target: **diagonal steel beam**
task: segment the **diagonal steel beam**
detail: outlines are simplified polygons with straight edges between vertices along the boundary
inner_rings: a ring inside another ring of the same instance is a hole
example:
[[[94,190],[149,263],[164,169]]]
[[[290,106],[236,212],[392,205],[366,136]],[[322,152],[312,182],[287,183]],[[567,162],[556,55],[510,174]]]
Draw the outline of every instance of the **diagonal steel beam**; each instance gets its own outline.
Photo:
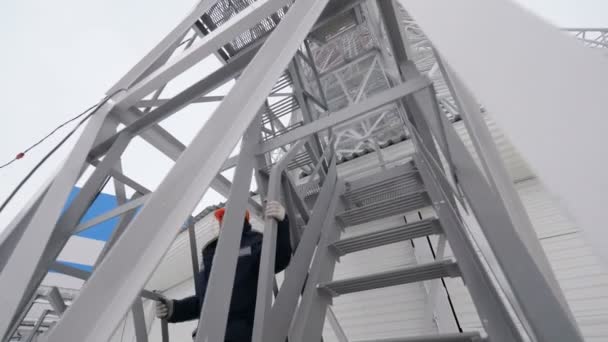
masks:
[[[194,24],[215,2],[211,0],[203,0],[198,3],[188,15],[139,62],[106,93],[110,94],[121,88],[127,88],[143,76],[150,72],[158,61],[164,59],[165,56],[176,47],[187,32]]]
[[[324,8],[328,0],[316,0],[307,2],[299,1],[294,4],[277,28],[272,33],[261,50],[254,58],[226,97],[180,157],[171,170],[95,272],[72,305],[49,335],[48,342],[62,342],[67,340],[90,341],[106,341],[128,309],[170,246],[177,232],[177,228],[192,211],[209,186],[223,163],[258,112],[265,98]]]
[[[106,100],[91,118],[67,159],[64,162],[32,217],[21,238],[16,245],[11,257],[0,274],[0,307],[4,308],[0,312],[0,336],[4,339],[14,318],[33,293],[29,286],[36,274],[38,264],[43,255],[49,240],[53,235],[55,230],[55,225],[60,215],[69,194],[81,173],[88,152],[102,132],[108,127],[107,117],[113,105]],[[26,292],[31,292],[29,297]]]
[[[117,106],[126,109],[136,104],[137,102],[156,89],[182,73],[206,57],[212,54],[239,34],[251,27],[289,3],[289,0],[266,0],[264,1],[259,1],[233,16],[225,23],[194,44],[189,50],[183,53],[172,62],[162,66],[145,78],[131,87],[125,96]],[[211,2],[208,0],[205,3]]]

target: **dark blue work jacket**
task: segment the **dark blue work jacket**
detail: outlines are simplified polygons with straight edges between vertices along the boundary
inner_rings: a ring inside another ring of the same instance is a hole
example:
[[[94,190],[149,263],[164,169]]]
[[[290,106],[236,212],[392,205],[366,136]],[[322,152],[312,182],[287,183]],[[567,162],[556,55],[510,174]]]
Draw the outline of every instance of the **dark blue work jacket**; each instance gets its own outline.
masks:
[[[253,328],[259,268],[263,237],[261,233],[253,231],[249,223],[245,222],[241,240],[241,244],[229,312],[225,338],[225,342],[250,342]],[[174,300],[172,315],[168,318],[168,322],[182,322],[199,318],[206,291],[213,259],[217,244],[217,238],[206,245],[202,251],[203,267],[198,276],[199,294],[179,300]],[[275,274],[286,268],[290,260],[292,252],[290,243],[288,218],[286,216],[283,221],[278,223],[275,265]]]

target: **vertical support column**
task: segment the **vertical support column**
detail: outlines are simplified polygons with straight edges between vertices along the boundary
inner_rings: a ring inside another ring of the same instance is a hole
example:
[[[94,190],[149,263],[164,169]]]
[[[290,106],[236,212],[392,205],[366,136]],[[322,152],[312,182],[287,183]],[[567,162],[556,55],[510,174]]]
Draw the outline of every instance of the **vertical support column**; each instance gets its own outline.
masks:
[[[293,92],[296,99],[300,105],[300,109],[302,113],[304,123],[307,124],[315,120],[310,109],[309,105],[303,90],[303,83],[300,72],[300,68],[298,64],[298,57],[296,56],[290,64],[288,69],[292,79]],[[318,163],[318,156],[322,156],[322,147],[319,136],[316,132],[308,138],[310,144],[306,148],[314,163]]]
[[[234,174],[232,186],[226,207],[226,213],[223,224],[224,229],[221,230],[213,263],[197,330],[196,342],[211,341],[224,341],[225,332],[234,282],[245,213],[254,163],[254,155],[261,128],[261,118],[255,118],[247,130],[242,140],[238,163]]]

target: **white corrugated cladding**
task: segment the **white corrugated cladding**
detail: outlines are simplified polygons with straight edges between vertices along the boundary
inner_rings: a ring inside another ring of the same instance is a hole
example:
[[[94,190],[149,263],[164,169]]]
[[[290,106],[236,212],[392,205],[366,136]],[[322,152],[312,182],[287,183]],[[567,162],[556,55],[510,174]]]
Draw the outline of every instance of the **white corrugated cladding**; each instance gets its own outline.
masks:
[[[598,260],[574,223],[566,217],[547,191],[526,165],[492,121],[487,122],[490,129],[533,225],[537,235],[553,269],[573,313],[581,329],[586,341],[596,342],[608,340],[608,272],[601,268]],[[451,294],[460,323],[465,330],[479,330],[481,326],[479,319],[466,288],[460,279],[446,279],[446,283]],[[471,151],[472,149],[462,125],[454,125]]]

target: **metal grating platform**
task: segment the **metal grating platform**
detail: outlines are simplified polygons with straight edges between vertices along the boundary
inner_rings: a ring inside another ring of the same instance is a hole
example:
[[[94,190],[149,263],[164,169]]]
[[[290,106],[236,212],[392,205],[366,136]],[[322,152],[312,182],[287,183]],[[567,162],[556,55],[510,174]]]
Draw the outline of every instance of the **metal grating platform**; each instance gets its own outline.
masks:
[[[452,261],[441,261],[431,263],[402,268],[396,270],[335,281],[319,284],[317,288],[331,296],[337,296],[350,293],[404,284],[446,277],[455,277],[460,276],[460,272],[456,263]]]
[[[265,36],[274,29],[287,12],[287,7],[284,7],[272,15],[264,19],[254,26],[238,35],[236,38],[224,47],[225,52],[231,57],[241,50],[257,40]],[[231,18],[251,5],[256,0],[219,0],[201,17],[201,21],[205,29],[209,32],[213,31],[225,23]]]
[[[440,233],[441,229],[438,219],[430,219],[391,228],[351,237],[340,240],[329,246],[341,256],[350,253],[402,241],[430,235]]]

